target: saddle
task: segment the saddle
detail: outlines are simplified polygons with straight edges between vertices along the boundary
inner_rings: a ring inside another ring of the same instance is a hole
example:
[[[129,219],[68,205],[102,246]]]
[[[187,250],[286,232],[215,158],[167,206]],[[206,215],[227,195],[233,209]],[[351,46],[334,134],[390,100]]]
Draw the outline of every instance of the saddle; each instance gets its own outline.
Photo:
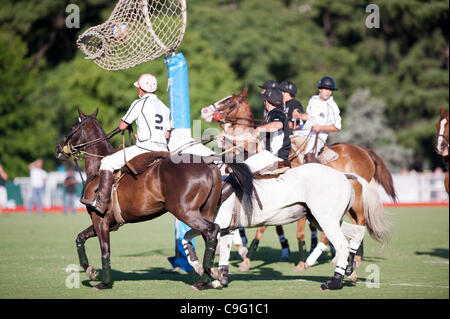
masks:
[[[111,198],[110,203],[113,213],[118,224],[124,224],[125,222],[121,216],[121,212],[118,200],[117,191],[120,179],[127,174],[131,175],[134,178],[143,173],[150,167],[156,164],[171,154],[169,152],[147,152],[137,156],[128,162],[121,168],[113,172],[113,183],[111,193]],[[97,196],[99,179],[97,174],[87,179],[82,192],[82,197],[87,198],[94,198]]]

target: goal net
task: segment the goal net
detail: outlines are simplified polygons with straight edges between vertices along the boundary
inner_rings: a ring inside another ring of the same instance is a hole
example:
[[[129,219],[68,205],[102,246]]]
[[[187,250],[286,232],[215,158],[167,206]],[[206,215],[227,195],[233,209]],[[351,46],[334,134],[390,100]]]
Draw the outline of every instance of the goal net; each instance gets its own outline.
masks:
[[[80,35],[77,41],[78,46],[88,58],[104,69],[111,70],[118,70],[130,68],[141,63],[153,60],[164,54],[169,56],[177,49],[183,38],[186,25],[186,0],[119,0],[108,20],[102,24],[90,28]]]

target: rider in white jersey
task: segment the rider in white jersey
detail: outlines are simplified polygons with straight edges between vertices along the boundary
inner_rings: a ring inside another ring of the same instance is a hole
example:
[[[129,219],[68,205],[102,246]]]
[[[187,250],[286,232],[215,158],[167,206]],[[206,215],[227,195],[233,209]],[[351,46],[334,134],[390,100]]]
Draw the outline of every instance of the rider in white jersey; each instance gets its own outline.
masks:
[[[113,171],[120,168],[125,165],[124,154],[127,161],[143,153],[151,151],[167,151],[167,141],[170,135],[170,110],[158,98],[155,94],[157,87],[157,80],[152,74],[143,74],[134,85],[139,89],[138,94],[140,98],[134,101],[127,112],[122,118],[118,128],[124,130],[135,121],[137,126],[137,138],[136,145],[131,146],[103,158],[101,162],[100,169],[99,186],[97,198],[93,201],[83,198],[81,202],[92,207],[102,215],[107,208],[111,193],[113,175]]]
[[[330,77],[323,77],[318,84],[319,94],[312,96],[308,103],[306,113],[299,113],[296,109],[293,113],[293,117],[306,121],[302,129],[294,132],[294,135],[300,135],[308,138],[305,154],[312,152],[313,150],[317,134],[318,134],[317,146],[315,156],[318,154],[325,144],[328,136],[328,132],[338,132],[341,130],[342,122],[339,109],[332,96],[333,91],[337,89],[334,80]]]

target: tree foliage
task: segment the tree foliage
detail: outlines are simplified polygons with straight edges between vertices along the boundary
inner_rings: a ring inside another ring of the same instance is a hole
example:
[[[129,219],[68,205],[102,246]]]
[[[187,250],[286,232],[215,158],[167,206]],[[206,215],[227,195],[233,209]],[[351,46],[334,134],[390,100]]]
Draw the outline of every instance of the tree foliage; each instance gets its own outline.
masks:
[[[325,0],[189,0],[188,5],[188,23],[185,37],[180,48],[188,61],[191,111],[192,120],[199,118],[201,108],[233,93],[238,93],[244,85],[249,85],[249,100],[258,118],[263,110],[258,86],[268,79],[289,80],[295,83],[299,90],[297,97],[304,105],[316,91],[317,82],[324,74],[334,77],[340,90],[333,94],[341,110],[345,124],[343,132],[335,135],[332,139],[351,140],[357,144],[363,141],[387,158],[393,167],[412,167],[410,162],[402,161],[401,157],[411,157],[417,167],[432,168],[442,164],[432,150],[440,105],[448,109],[449,61],[448,20],[449,0],[421,1],[417,0],[373,1],[379,8],[380,28],[369,28],[365,25],[367,1],[358,0],[339,1]],[[27,174],[26,163],[38,157],[46,158],[46,169],[55,169],[54,148],[76,118],[78,105],[88,114],[98,107],[100,120],[106,131],[112,130],[137,94],[132,85],[141,72],[152,72],[159,80],[159,96],[167,104],[167,71],[162,58],[122,71],[105,71],[83,57],[74,42],[82,31],[107,19],[116,2],[101,0],[68,1],[62,0],[19,1],[3,0],[0,12],[0,117],[0,160],[11,177]],[[66,7],[70,3],[80,7],[80,29],[65,27]],[[363,134],[366,127],[372,128],[370,134]],[[371,132],[381,126],[385,127],[383,131]]]

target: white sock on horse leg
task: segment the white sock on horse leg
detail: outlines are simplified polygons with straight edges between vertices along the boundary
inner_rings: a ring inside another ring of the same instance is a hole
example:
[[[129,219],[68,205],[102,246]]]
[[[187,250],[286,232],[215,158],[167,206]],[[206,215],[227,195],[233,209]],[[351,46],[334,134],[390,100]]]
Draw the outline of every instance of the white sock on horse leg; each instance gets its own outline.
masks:
[[[228,235],[221,236],[219,240],[220,244],[219,263],[219,267],[223,266],[227,266],[229,263],[231,247],[233,240],[234,234],[226,234]]]
[[[313,251],[308,257],[306,261],[307,266],[311,266],[315,263],[322,253],[322,252],[327,250],[328,248],[326,245],[321,242],[320,241]]]

